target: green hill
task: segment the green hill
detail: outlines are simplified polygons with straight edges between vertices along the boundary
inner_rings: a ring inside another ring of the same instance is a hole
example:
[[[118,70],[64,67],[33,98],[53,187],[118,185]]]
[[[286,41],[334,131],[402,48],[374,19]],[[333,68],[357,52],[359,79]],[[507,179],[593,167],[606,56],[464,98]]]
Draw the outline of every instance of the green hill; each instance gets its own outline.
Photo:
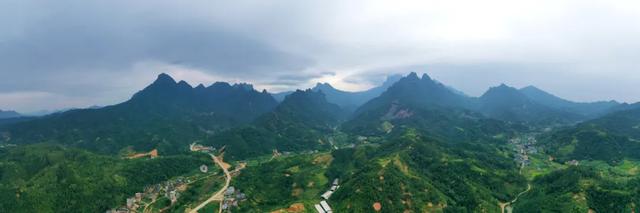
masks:
[[[564,161],[575,159],[578,160],[599,160],[606,161],[610,163],[618,163],[625,158],[629,158],[640,159],[640,108],[615,112],[596,119],[584,122],[573,127],[567,128],[550,133],[543,140],[547,152],[551,155],[556,156],[559,160]]]

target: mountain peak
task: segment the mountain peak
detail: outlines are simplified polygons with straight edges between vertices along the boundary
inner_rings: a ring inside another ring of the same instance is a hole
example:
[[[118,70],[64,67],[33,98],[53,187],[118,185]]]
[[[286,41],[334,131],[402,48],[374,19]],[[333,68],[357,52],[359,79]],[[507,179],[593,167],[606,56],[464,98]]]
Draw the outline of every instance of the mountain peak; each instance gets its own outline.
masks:
[[[322,83],[318,82],[314,88],[311,90],[323,90],[321,89],[330,90],[334,89],[336,88],[332,88],[334,87],[328,83]]]
[[[249,91],[253,91],[254,89],[252,84],[244,83],[236,83],[238,84],[234,84],[233,87],[238,88],[245,89],[243,90]]]
[[[424,80],[432,80],[428,74],[425,73],[423,74],[421,79]]]
[[[154,82],[155,85],[157,83],[162,84],[176,84],[176,82],[172,77],[165,73],[160,73],[162,74],[159,74]]]
[[[520,89],[522,90],[535,90],[542,91],[542,90],[532,85],[527,86]]]
[[[232,86],[229,83],[225,82],[217,82],[213,83],[213,84],[208,87],[210,88],[228,88]]]
[[[178,86],[182,88],[192,88],[191,85],[186,82],[187,81],[182,80],[178,82]]]
[[[405,78],[410,79],[419,79],[419,78],[415,72],[412,72]]]
[[[501,83],[500,85],[493,87],[490,88],[487,92],[487,93],[491,92],[502,91],[517,91],[517,89],[513,87],[509,86],[504,83]]]

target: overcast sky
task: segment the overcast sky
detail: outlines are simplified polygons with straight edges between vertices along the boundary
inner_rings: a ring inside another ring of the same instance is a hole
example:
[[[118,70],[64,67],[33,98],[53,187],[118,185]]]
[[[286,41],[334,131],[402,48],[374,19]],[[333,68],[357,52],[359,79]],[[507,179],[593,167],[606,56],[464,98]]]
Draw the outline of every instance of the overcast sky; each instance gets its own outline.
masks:
[[[438,80],[474,96],[480,95],[489,87],[504,83],[517,87],[533,85],[565,98],[578,101],[615,100],[629,102],[640,101],[640,0],[599,1],[594,0],[468,1],[386,1],[326,0],[310,2],[297,0],[287,1],[187,1],[136,0],[112,1],[59,0],[50,1],[3,0],[0,4],[0,109],[12,109],[24,112],[40,110],[115,104],[126,100],[134,93],[153,81],[159,73],[164,72],[194,85],[201,83],[208,85],[216,81],[249,82],[259,89],[278,91],[309,87],[319,81],[328,82],[340,89],[353,91],[366,89],[382,82],[387,74],[412,72],[426,73]]]

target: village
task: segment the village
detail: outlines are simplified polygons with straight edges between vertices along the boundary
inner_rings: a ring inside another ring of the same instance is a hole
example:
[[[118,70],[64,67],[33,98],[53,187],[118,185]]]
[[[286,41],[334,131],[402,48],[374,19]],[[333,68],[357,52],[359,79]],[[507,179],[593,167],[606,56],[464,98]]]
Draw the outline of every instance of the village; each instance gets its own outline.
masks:
[[[162,212],[170,208],[176,204],[180,198],[182,193],[187,190],[190,184],[205,180],[213,176],[221,175],[218,171],[211,171],[207,165],[201,165],[199,168],[199,173],[184,177],[179,177],[156,184],[145,186],[141,192],[137,192],[130,197],[128,197],[123,205],[106,211],[107,213],[154,212]],[[203,153],[211,156],[214,163],[220,166],[225,174],[226,185],[210,198],[190,211],[195,212],[207,204],[213,201],[220,201],[219,212],[230,212],[233,208],[238,207],[239,203],[246,200],[248,197],[234,186],[228,186],[231,177],[239,174],[239,171],[245,167],[245,163],[241,163],[232,171],[226,170],[232,166],[220,160],[224,152],[224,147],[218,150],[214,147],[200,145],[192,142],[189,147],[190,151]],[[132,154],[124,158],[133,159],[146,157],[153,158],[158,157],[157,150],[153,150],[147,153]],[[152,210],[151,206],[162,200],[170,204],[161,209]],[[213,155],[217,150],[220,157]]]
[[[529,154],[535,154],[539,152],[536,146],[537,141],[534,135],[527,134],[529,135],[518,136],[509,140],[509,144],[513,145],[513,149],[516,153],[514,160],[521,168],[523,168],[531,163],[529,156]]]

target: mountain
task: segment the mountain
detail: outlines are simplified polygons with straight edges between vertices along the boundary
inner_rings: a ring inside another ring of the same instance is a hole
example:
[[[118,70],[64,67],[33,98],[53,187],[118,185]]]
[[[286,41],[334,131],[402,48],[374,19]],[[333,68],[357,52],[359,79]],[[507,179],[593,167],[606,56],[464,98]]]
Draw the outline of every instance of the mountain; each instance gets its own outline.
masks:
[[[366,102],[378,96],[402,77],[401,75],[392,75],[387,77],[385,81],[382,85],[363,91],[355,92],[343,91],[335,88],[328,83],[318,83],[310,90],[317,91],[322,91],[325,95],[327,100],[331,103],[337,104],[339,106],[344,110],[348,112],[353,112],[360,106]],[[290,94],[294,92],[282,92],[273,94],[274,98],[278,100],[283,100],[285,96]]]
[[[164,74],[160,74],[155,82],[133,96],[132,99],[124,103],[132,107],[155,109],[171,113],[175,111],[186,111],[206,113],[225,120],[230,125],[249,122],[260,115],[273,109],[277,104],[273,99],[266,91],[260,92],[254,90],[252,86],[248,84],[237,84],[231,85],[225,82],[217,82],[208,87],[200,85],[194,88],[184,81],[176,82],[168,75]]]
[[[431,79],[428,75],[424,74],[421,79],[415,72],[411,73],[394,84],[378,97],[371,100],[357,110],[356,115],[372,108],[376,108],[382,105],[388,105],[393,102],[397,102],[405,105],[409,105],[418,107],[429,108],[449,107],[456,108],[471,108],[473,101],[469,98],[456,93],[451,90],[446,86],[438,82]]]
[[[274,110],[261,116],[249,125],[229,130],[216,135],[210,139],[207,143],[218,147],[225,146],[227,147],[225,155],[235,159],[240,159],[262,155],[270,153],[275,149],[282,151],[299,151],[316,149],[322,147],[329,148],[326,135],[331,134],[334,128],[344,116],[343,112],[337,105],[328,102],[322,92],[309,90],[298,90],[286,97]]]
[[[4,128],[3,141],[14,143],[26,143],[49,142],[65,144],[105,153],[115,153],[126,149],[147,150],[157,148],[162,152],[174,153],[186,149],[186,145],[195,140],[205,138],[216,132],[236,126],[249,123],[261,115],[274,109],[277,103],[266,91],[259,92],[254,90],[250,85],[244,84],[230,85],[226,83],[219,82],[207,87],[200,85],[194,88],[184,81],[176,82],[168,75],[161,73],[154,82],[136,94],[129,100],[123,103],[96,109],[82,109],[53,114],[29,121],[17,123]]]
[[[479,98],[479,111],[490,117],[506,121],[517,122],[542,123],[546,124],[563,123],[571,123],[582,119],[582,116],[571,112],[553,108],[537,102],[531,99],[526,95],[517,89],[503,84],[499,85],[501,86],[492,87]]]
[[[299,90],[289,95],[271,112],[264,115],[257,120],[258,125],[270,126],[275,123],[298,123],[310,128],[329,128],[338,124],[339,120],[343,118],[343,114],[342,110],[338,105],[331,103],[327,100],[327,96],[323,91],[305,90],[306,91]]]
[[[0,110],[0,119],[12,118],[21,117],[22,115],[14,111],[6,111]]]
[[[365,135],[377,135],[381,133],[389,133],[398,127],[413,127],[444,138],[457,140],[476,139],[486,136],[494,136],[509,130],[504,123],[496,120],[488,119],[479,113],[469,110],[474,108],[476,103],[474,99],[456,93],[444,85],[433,80],[426,74],[419,78],[416,73],[411,73],[396,83],[378,97],[373,99],[362,106],[355,112],[354,118],[343,125],[343,129],[350,132]]]
[[[575,102],[560,98],[536,87],[532,86],[528,86],[523,88],[519,89],[519,91],[530,99],[536,102],[541,104],[555,109],[560,110],[577,113],[586,117],[594,118],[601,115],[605,114],[615,108],[615,107],[620,105],[620,103],[613,101],[602,101],[587,103],[583,103]]]

